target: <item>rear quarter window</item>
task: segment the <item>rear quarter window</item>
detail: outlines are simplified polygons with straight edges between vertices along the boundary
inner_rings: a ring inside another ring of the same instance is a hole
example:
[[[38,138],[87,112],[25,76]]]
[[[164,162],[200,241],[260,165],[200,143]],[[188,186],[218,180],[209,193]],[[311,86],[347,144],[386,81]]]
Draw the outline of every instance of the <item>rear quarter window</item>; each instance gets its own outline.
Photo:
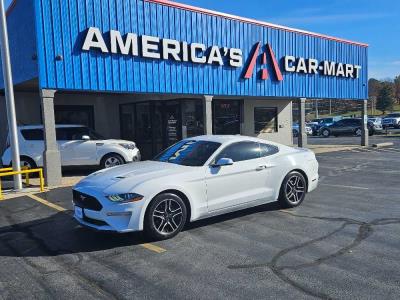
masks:
[[[279,148],[278,147],[273,145],[260,143],[260,149],[261,157],[264,157],[273,155],[279,152]]]
[[[20,131],[25,140],[32,141],[43,141],[44,139],[43,129],[25,129]]]

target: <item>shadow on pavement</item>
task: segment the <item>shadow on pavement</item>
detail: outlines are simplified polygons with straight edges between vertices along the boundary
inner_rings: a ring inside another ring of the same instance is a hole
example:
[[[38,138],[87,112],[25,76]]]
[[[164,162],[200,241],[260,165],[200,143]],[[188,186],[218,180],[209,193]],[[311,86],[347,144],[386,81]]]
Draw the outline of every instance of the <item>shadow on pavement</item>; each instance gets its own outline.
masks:
[[[81,227],[73,218],[70,211],[67,213],[63,212],[57,213],[49,217],[21,223],[16,222],[12,222],[13,218],[9,216],[3,216],[11,225],[0,227],[0,256],[17,257],[32,257],[53,256],[109,250],[122,247],[133,246],[148,242],[141,232],[124,234],[101,232]],[[203,227],[260,212],[271,211],[281,209],[277,203],[272,203],[264,205],[198,221],[187,225],[184,231],[189,231],[196,228]]]

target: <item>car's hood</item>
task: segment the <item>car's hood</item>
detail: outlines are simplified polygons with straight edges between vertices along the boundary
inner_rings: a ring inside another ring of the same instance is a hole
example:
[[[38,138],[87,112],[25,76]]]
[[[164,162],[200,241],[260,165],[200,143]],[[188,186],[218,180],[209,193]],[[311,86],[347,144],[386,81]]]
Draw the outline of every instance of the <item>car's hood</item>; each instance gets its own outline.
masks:
[[[137,162],[120,166],[98,171],[88,176],[79,182],[75,187],[76,188],[84,187],[99,190],[104,190],[112,185],[120,182],[123,180],[129,183],[129,187],[135,186],[140,183],[149,180],[155,179],[161,177],[167,177],[184,172],[190,169],[190,167],[182,166],[170,163],[151,161],[145,161],[141,162]]]

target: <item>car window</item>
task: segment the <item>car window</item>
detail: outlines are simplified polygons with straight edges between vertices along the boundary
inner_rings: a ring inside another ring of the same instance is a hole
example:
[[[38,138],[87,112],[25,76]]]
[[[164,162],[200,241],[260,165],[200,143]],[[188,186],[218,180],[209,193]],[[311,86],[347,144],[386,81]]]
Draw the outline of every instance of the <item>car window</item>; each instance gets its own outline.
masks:
[[[260,158],[260,148],[259,143],[253,142],[239,142],[226,146],[218,155],[215,160],[215,162],[222,158],[229,158],[233,160],[235,162],[244,161],[253,159]]]
[[[277,146],[261,143],[260,144],[260,155],[261,157],[265,157],[268,156],[273,155],[279,152],[279,148]]]
[[[56,130],[57,140],[69,141],[76,140],[82,140],[82,136],[85,135],[89,136],[91,140],[100,140],[104,139],[103,137],[91,129],[87,127],[65,127],[61,128],[57,128]]]
[[[342,120],[338,121],[334,124],[337,125],[341,126],[346,124],[345,121],[347,120]]]
[[[333,123],[333,118],[325,118],[327,119],[323,119],[323,123]]]
[[[396,113],[392,113],[394,114],[388,114],[387,117],[391,117],[395,118],[400,117],[400,114]]]
[[[167,149],[162,152],[153,159],[155,161],[166,162],[180,165],[189,166],[203,166],[211,156],[221,145],[220,143],[207,141],[184,140],[173,145]]]
[[[43,141],[44,139],[44,134],[42,129],[24,129],[20,131],[25,140],[32,141]]]

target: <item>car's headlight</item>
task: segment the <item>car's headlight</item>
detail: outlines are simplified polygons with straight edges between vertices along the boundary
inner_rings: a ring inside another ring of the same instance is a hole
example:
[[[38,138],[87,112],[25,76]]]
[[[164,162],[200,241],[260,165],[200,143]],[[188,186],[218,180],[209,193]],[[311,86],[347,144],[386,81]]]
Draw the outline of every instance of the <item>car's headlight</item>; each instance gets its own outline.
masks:
[[[136,144],[134,143],[120,143],[119,145],[124,148],[128,150],[134,150],[136,148]]]
[[[118,203],[136,202],[141,200],[145,197],[141,195],[134,193],[126,193],[124,194],[116,194],[107,196],[108,199],[113,202]]]

